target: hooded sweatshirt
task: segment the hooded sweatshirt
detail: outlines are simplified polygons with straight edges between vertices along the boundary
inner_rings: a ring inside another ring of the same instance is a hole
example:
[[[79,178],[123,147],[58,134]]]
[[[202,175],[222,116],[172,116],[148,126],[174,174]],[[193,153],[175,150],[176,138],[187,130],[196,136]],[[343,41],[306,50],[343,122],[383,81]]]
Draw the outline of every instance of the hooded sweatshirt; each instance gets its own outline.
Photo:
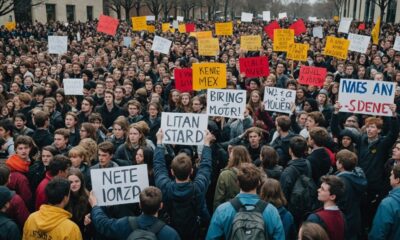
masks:
[[[53,239],[62,239],[77,240],[81,240],[82,238],[79,228],[75,223],[69,219],[73,216],[69,212],[61,208],[45,204],[41,206],[39,211],[37,211],[30,215],[25,224],[23,231],[23,240],[30,240]]]
[[[29,170],[29,168],[30,162],[26,161],[21,158],[16,154],[15,154],[6,160],[6,164],[10,169],[11,170],[9,182],[7,185],[11,190],[15,190],[17,194],[19,194],[24,201],[27,206],[29,206],[32,195],[29,182],[25,174],[27,174]]]

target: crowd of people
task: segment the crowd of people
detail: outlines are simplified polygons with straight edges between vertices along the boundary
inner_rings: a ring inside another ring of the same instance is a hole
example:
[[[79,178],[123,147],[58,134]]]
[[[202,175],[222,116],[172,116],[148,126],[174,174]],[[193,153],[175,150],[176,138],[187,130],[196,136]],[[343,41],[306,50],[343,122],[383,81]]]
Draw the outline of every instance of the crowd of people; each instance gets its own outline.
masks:
[[[196,38],[177,31],[161,32],[161,25],[156,22],[156,33],[132,32],[128,23],[120,22],[116,37],[96,32],[96,21],[83,23],[18,24],[15,30],[0,29],[0,159],[0,239],[143,239],[270,239],[317,239],[321,240],[362,239],[400,239],[400,144],[399,138],[400,88],[396,90],[395,102],[390,106],[391,116],[381,117],[341,112],[338,95],[341,79],[362,79],[400,83],[400,52],[393,49],[395,38],[400,31],[400,24],[382,24],[378,45],[370,44],[365,54],[349,51],[346,61],[323,55],[326,38],[313,37],[312,27],[322,25],[324,36],[347,37],[337,32],[338,21],[306,22],[307,31],[295,37],[296,42],[310,44],[307,62],[288,60],[285,53],[273,51],[273,41],[262,31],[266,23],[258,20],[251,23],[234,22],[233,36],[219,37],[220,53],[217,57],[199,56]],[[210,117],[202,146],[163,144],[164,133],[161,127],[161,112],[204,113],[208,102],[205,91],[181,92],[175,88],[174,69],[187,68],[198,62],[218,62],[227,64],[227,88],[247,90],[247,104],[243,119],[229,119],[222,117]],[[147,163],[149,186],[140,192],[140,203],[99,206],[92,190],[90,170]],[[263,95],[265,86],[296,90],[296,99],[290,115],[264,110]],[[240,71],[239,57],[265,56],[269,59],[270,76],[249,78]],[[322,87],[300,85],[297,81],[300,68],[305,65],[326,68],[328,72]],[[47,35],[68,36],[68,52],[60,55],[47,54]],[[240,50],[240,35],[258,34],[262,36],[262,50],[249,52]],[[82,78],[84,83],[83,96],[66,95],[63,88],[63,79]],[[169,55],[151,51],[154,35],[170,39],[172,43]],[[359,30],[357,22],[353,22],[349,32],[370,35],[373,25],[367,23],[365,30]],[[194,21],[197,31],[214,30],[214,22]],[[132,37],[130,46],[124,46],[123,36]],[[289,27],[291,21],[279,20],[281,28]]]

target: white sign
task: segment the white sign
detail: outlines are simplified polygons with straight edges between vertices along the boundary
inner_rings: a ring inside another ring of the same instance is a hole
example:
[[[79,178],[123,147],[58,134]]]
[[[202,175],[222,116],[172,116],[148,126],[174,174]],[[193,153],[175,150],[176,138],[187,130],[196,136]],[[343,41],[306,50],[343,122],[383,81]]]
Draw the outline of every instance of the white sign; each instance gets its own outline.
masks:
[[[396,88],[396,84],[392,82],[376,81],[370,80],[348,79],[341,79],[340,84],[339,95],[338,100],[341,106],[340,112],[347,112],[365,114],[371,115],[388,116],[392,116],[392,112],[390,109],[390,105],[394,103],[394,100]]]
[[[181,22],[185,21],[184,20],[184,17],[182,16],[177,16],[177,20]]]
[[[251,13],[242,12],[241,15],[241,22],[252,22],[253,16],[253,14]]]
[[[92,188],[97,200],[98,206],[107,206],[140,202],[139,201],[139,193],[149,186],[149,183],[147,171],[147,163],[138,165],[119,167],[95,169],[91,169],[90,173],[91,175]]]
[[[262,14],[263,20],[264,21],[270,21],[271,20],[270,15],[270,11],[263,11],[263,16]]]
[[[369,36],[360,35],[351,33],[349,33],[348,38],[349,42],[350,40],[349,50],[361,53],[367,53],[367,51],[371,37]]]
[[[161,127],[163,131],[164,135],[163,142],[165,144],[193,145],[204,145],[204,140],[205,132],[207,128],[208,124],[208,118],[206,114],[175,113],[169,112],[162,112],[161,119]]]
[[[287,18],[287,13],[285,12],[281,13],[278,14],[278,19],[282,19]]]
[[[67,52],[68,41],[68,37],[66,36],[48,36],[48,52],[51,54],[62,54]]]
[[[125,47],[130,47],[131,46],[132,38],[128,36],[124,37],[123,38],[123,43]]]
[[[77,40],[78,42],[81,41],[81,35],[79,31],[77,33]]]
[[[172,24],[172,25],[174,29],[178,29],[179,24],[178,21],[179,20],[174,20]]]
[[[400,36],[396,36],[395,41],[393,48],[395,51],[400,51]]]
[[[83,83],[83,79],[63,79],[63,81],[64,91],[65,95],[83,95],[83,88],[84,84]]]
[[[323,38],[323,30],[322,26],[317,26],[319,27],[314,27],[313,30],[313,37]]]
[[[317,17],[311,17],[311,16],[307,19],[312,22],[317,22],[318,21]]]
[[[348,33],[349,31],[352,20],[352,18],[341,18],[338,30],[338,32],[344,33]]]
[[[166,54],[169,54],[170,46],[171,48],[172,41],[169,40],[158,36],[155,36],[151,50]]]
[[[291,105],[295,103],[296,93],[296,91],[287,89],[272,87],[265,87],[264,96],[264,102],[265,110],[270,111],[285,113],[291,113]]]
[[[207,112],[208,116],[220,116],[232,118],[236,118],[243,119],[244,117],[244,113],[246,106],[246,90],[238,90],[216,89],[208,89],[207,94]]]
[[[150,16],[146,16],[146,21],[155,21],[155,16],[149,15]]]

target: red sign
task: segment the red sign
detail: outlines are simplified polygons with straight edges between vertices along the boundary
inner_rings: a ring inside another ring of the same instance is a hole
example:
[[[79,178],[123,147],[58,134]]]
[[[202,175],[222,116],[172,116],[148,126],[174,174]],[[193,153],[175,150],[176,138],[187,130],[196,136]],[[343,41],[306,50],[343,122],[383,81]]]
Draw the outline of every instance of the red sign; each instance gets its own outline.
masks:
[[[239,58],[240,70],[241,73],[245,73],[245,77],[257,77],[268,76],[270,72],[269,71],[269,67],[268,58],[266,57],[251,57],[249,58]]]
[[[296,36],[301,35],[301,34],[306,32],[306,27],[303,20],[302,19],[298,19],[297,21],[292,24],[289,28],[290,29],[294,29],[295,35]]]
[[[307,66],[301,66],[300,71],[299,78],[299,82],[300,84],[316,86],[323,86],[327,72],[326,68],[313,67]]]
[[[192,69],[190,68],[185,68],[183,69],[174,69],[175,86],[177,90],[181,91],[182,92],[192,91],[193,90],[192,83]]]
[[[360,25],[358,27],[359,30],[365,30],[366,26],[365,27],[365,23],[360,23]]]
[[[280,26],[278,22],[276,21],[271,22],[269,25],[268,25],[264,27],[264,30],[270,39],[274,40],[274,30],[276,29],[280,29]]]
[[[186,33],[195,32],[195,24],[185,24],[186,29]]]
[[[119,20],[105,15],[100,15],[99,20],[97,27],[97,31],[100,32],[102,32],[110,35],[115,36],[119,22]]]

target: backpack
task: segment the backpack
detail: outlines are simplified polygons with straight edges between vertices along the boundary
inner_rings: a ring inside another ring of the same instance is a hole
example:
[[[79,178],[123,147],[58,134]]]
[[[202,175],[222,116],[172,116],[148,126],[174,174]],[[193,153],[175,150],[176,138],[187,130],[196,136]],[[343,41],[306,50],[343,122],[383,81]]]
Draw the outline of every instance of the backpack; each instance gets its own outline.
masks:
[[[195,186],[193,183],[189,183],[192,185],[192,193],[185,197],[177,197],[172,195],[170,191],[168,201],[166,205],[167,215],[166,222],[177,231],[181,238],[182,239],[195,239],[199,229],[198,204],[196,200],[196,195]]]
[[[130,225],[133,230],[133,232],[128,236],[127,240],[140,240],[138,239],[147,240],[158,240],[157,236],[156,236],[161,229],[165,226],[165,223],[160,220],[157,220],[148,230],[142,229],[139,226],[137,222],[137,218],[135,217],[129,217],[128,220]]]
[[[235,216],[232,223],[232,228],[229,239],[234,240],[255,240],[268,239],[268,235],[265,234],[265,223],[263,217],[263,213],[268,204],[267,202],[260,200],[254,205],[242,204],[239,199],[236,197],[229,201],[234,208],[236,212]],[[246,206],[254,206],[250,209],[246,208]]]
[[[303,219],[306,213],[311,212],[316,209],[318,205],[317,200],[317,187],[312,177],[312,171],[310,163],[308,160],[306,160],[308,172],[308,175],[302,174],[295,168],[294,168],[297,173],[298,177],[293,187],[292,191],[290,195],[290,200],[288,205],[288,209],[292,214],[297,223],[300,223]]]

